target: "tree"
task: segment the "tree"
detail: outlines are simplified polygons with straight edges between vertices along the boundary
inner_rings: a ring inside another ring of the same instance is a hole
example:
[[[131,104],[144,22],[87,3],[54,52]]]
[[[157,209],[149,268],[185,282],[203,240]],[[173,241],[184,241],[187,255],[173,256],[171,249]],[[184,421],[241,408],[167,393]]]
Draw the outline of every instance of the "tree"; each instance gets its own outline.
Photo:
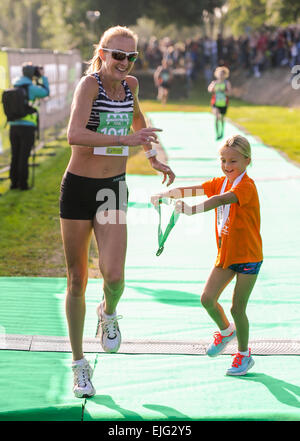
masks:
[[[220,7],[224,4],[224,0],[190,0],[186,1],[180,0],[148,0],[145,6],[144,15],[154,19],[158,23],[162,25],[167,25],[173,23],[180,27],[187,26],[200,25],[203,17],[203,11],[212,12],[215,8]]]
[[[61,51],[71,49],[78,46],[81,42],[79,39],[74,38],[72,26],[68,21],[68,17],[72,14],[71,6],[69,0],[61,0],[58,2],[48,2],[39,7],[40,23],[40,34],[42,37],[42,47],[48,49],[53,49]]]
[[[300,2],[296,0],[286,0],[282,1],[280,0],[276,0],[273,2],[273,6],[276,11],[278,11],[278,21],[280,24],[285,23],[287,24],[292,23],[296,23],[297,21],[300,17]]]
[[[76,47],[80,50],[84,58],[91,58],[94,44],[98,43],[101,35],[106,28],[119,24],[129,26],[135,25],[139,17],[143,17],[154,20],[155,24],[166,29],[170,26],[180,29],[186,27],[201,26],[204,20],[208,20],[213,23],[216,8],[220,8],[226,3],[229,7],[227,15],[227,25],[236,36],[245,32],[246,27],[250,25],[252,29],[258,29],[264,24],[282,25],[295,22],[300,16],[300,4],[298,0],[235,0],[175,0],[48,0],[0,0],[1,19],[0,26],[0,37],[1,45],[16,48],[26,47],[30,44],[36,48],[40,47],[61,50],[68,50]],[[88,19],[86,14],[88,10],[99,10],[101,14],[100,19],[91,24]]]
[[[229,25],[231,30],[234,35],[239,35],[244,34],[247,28],[251,27],[251,30],[256,30],[261,28],[265,23],[268,17],[267,12],[267,0],[245,0],[241,2],[240,0],[229,0],[228,5],[229,6],[227,16],[226,24]]]
[[[24,1],[12,0],[8,1],[4,0],[0,0],[1,19],[0,24],[0,36],[1,46],[5,46],[14,48],[39,47],[40,45],[40,40],[38,31],[40,19],[38,12],[40,1],[36,0],[22,0]]]

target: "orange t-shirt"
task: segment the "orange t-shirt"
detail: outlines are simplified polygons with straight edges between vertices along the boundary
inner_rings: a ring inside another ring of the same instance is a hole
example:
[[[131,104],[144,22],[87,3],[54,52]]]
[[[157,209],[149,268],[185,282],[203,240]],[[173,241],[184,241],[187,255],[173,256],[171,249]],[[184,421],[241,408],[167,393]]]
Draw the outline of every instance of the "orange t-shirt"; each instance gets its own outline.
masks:
[[[237,197],[239,202],[230,204],[229,215],[221,233],[221,247],[219,247],[219,240],[217,225],[217,209],[215,209],[216,213],[215,225],[218,254],[215,266],[219,267],[226,268],[233,264],[253,262],[258,262],[263,260],[262,245],[262,241],[260,233],[260,205],[257,190],[254,181],[245,174],[237,186],[231,189],[231,185],[228,180],[224,193],[231,190]],[[209,197],[220,194],[221,189],[226,176],[222,177],[217,177],[203,183],[202,187],[206,195]]]

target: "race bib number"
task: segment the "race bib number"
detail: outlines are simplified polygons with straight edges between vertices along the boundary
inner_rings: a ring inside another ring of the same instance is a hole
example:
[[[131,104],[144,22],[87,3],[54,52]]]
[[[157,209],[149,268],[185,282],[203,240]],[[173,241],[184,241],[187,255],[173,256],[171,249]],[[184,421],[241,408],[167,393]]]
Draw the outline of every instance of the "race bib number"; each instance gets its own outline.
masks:
[[[97,129],[97,132],[105,135],[126,136],[129,132],[130,128],[132,124],[133,114],[128,112],[121,113],[105,113],[100,113],[100,124]],[[107,147],[94,147],[94,154],[105,155],[111,155],[128,156],[128,146],[109,146]]]
[[[226,106],[226,94],[225,96],[224,92],[220,91],[216,91],[216,105],[222,106]]]

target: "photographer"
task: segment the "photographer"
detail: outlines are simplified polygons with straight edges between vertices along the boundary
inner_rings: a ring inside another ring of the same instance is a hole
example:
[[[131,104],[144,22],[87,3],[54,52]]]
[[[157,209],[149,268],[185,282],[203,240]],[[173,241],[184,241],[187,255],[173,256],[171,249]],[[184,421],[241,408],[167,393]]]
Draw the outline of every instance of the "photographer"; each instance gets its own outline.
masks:
[[[23,63],[22,70],[23,75],[14,82],[13,87],[24,87],[24,99],[28,98],[28,103],[33,113],[30,113],[24,117],[15,121],[9,121],[10,127],[9,134],[11,146],[11,155],[10,176],[11,184],[10,189],[15,189],[28,190],[28,161],[32,147],[34,146],[35,137],[35,133],[38,129],[38,109],[34,102],[38,98],[43,98],[49,96],[49,85],[47,77],[43,76],[44,70],[42,66],[35,66],[30,63]]]

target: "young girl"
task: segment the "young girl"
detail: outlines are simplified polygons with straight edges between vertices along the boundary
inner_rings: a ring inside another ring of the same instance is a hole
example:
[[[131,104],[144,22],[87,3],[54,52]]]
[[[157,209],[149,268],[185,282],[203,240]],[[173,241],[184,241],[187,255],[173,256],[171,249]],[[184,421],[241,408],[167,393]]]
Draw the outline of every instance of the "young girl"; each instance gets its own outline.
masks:
[[[231,93],[231,85],[228,79],[229,75],[229,70],[226,66],[216,68],[214,73],[216,80],[211,82],[208,87],[208,92],[212,93],[211,103],[213,112],[215,116],[216,139],[218,140],[222,138],[224,133],[224,117],[227,111],[228,104],[229,100],[227,95]]]
[[[221,168],[225,176],[217,177],[196,186],[176,188],[152,197],[151,201],[155,206],[161,197],[177,198],[188,196],[207,195],[208,199],[198,205],[190,206],[182,201],[177,201],[175,207],[176,212],[191,215],[215,209],[216,213],[215,227],[218,252],[217,260],[205,286],[201,299],[202,304],[216,324],[220,330],[214,333],[214,341],[207,347],[207,355],[214,357],[223,352],[227,344],[236,337],[238,342],[238,351],[234,357],[232,365],[227,371],[227,375],[244,375],[255,364],[248,347],[249,325],[246,310],[247,303],[256,281],[263,258],[260,231],[260,208],[258,195],[254,181],[247,176],[246,169],[251,161],[251,149],[248,140],[238,134],[229,138],[220,150]],[[236,283],[234,288],[231,312],[234,323],[230,323],[218,301],[223,290],[236,275]]]

